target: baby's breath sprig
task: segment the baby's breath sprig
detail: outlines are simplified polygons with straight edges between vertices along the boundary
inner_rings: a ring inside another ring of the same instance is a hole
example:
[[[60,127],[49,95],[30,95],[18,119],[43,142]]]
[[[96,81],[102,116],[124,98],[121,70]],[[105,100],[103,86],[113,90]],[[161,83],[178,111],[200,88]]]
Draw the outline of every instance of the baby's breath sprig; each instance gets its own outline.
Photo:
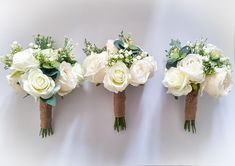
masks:
[[[219,57],[215,59],[213,57],[209,57],[208,59],[203,61],[203,67],[204,67],[203,69],[205,74],[208,75],[212,75],[216,73],[216,68],[221,68],[225,67],[230,69],[231,68],[231,64],[228,58],[223,57]]]
[[[115,54],[111,54],[109,59],[108,62],[108,66],[110,67],[112,66],[119,61],[121,61],[126,64],[126,65],[129,69],[135,61],[140,60],[148,56],[147,52],[143,52],[140,54],[132,54],[134,53],[130,50],[126,50],[120,49],[122,50],[117,50],[119,51]]]
[[[10,54],[13,55],[23,50],[23,47],[16,41],[14,41],[11,46]]]
[[[125,37],[123,30],[119,35],[119,39],[118,39],[114,41],[114,45],[117,49],[118,51],[115,53],[111,54],[109,59],[108,62],[108,66],[110,67],[112,66],[119,61],[121,61],[126,64],[126,65],[129,69],[135,61],[140,60],[149,55],[137,46],[135,44],[134,46],[132,39],[130,35],[126,36]]]
[[[201,38],[198,42],[197,40],[194,44],[193,43],[191,47],[192,49],[192,53],[202,55],[200,56],[205,56],[206,54],[204,48],[207,44],[207,38]]]
[[[83,50],[84,53],[88,56],[92,54],[93,53],[97,53],[98,54],[106,50],[105,46],[104,48],[99,48],[94,44],[86,40],[88,39],[85,39],[85,40],[85,48]]]
[[[20,44],[15,41],[11,44],[11,46],[10,53],[0,58],[0,61],[5,65],[4,68],[6,69],[10,68],[12,64],[12,60],[14,55],[15,54],[23,50],[23,48]]]

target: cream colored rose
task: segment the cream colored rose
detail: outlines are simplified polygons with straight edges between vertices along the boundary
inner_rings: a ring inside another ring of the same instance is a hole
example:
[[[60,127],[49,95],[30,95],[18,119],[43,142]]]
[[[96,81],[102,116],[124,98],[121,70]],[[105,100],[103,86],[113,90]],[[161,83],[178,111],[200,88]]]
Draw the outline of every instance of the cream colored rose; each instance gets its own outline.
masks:
[[[174,95],[174,96],[178,96],[187,95],[190,91],[191,93],[192,88],[189,82],[188,77],[186,74],[177,68],[172,67],[168,70],[167,70],[164,78],[163,82],[162,82],[164,86],[168,88],[167,94],[168,93],[170,93]]]
[[[155,72],[157,67],[156,62],[155,62],[153,57],[151,56],[150,56],[134,62],[131,67],[130,70],[130,79],[129,81],[131,85],[136,86],[140,85],[141,84],[145,84],[149,77],[153,76],[154,72]]]
[[[23,71],[24,72],[29,69],[32,68],[37,68],[39,65],[39,61],[37,60],[36,59],[33,54],[34,54],[34,50],[30,48],[28,49],[27,49],[23,51],[16,53],[13,57],[13,59],[11,69],[19,71]]]
[[[82,67],[79,63],[77,63],[73,66],[72,71],[73,75],[76,77],[77,83],[77,87],[79,87],[82,83],[84,80],[84,71]]]
[[[23,92],[23,91],[19,83],[19,80],[23,73],[24,72],[16,71],[12,71],[7,77],[8,82],[11,87],[16,90],[16,92],[20,93]]]
[[[99,54],[95,54],[93,52],[92,54],[86,57],[83,63],[83,67],[85,72],[84,71],[84,75],[90,82],[95,83],[102,83],[104,78],[106,65],[107,65],[108,57],[108,56],[107,52],[103,52]]]
[[[122,92],[128,85],[129,73],[128,69],[129,70],[123,62],[117,62],[117,63],[112,66],[112,67],[108,69],[103,81],[104,85],[105,88],[112,92],[119,93],[117,92]]]
[[[55,94],[56,94],[60,87],[55,85],[55,83],[52,78],[51,78],[44,74],[43,73],[40,69],[31,69],[23,75],[22,76],[19,82],[22,87],[27,93],[31,95],[36,99],[37,99],[40,97],[44,99],[47,99],[51,97]]]
[[[203,69],[203,62],[202,57],[198,54],[190,54],[188,55],[178,63],[177,68],[179,68],[179,69],[187,74],[190,81],[193,82],[198,83],[202,83],[205,79],[205,75]]]
[[[232,75],[231,70],[224,68],[218,68],[217,67],[216,72],[214,75],[208,76],[206,78],[205,84],[205,88],[204,90],[210,95],[216,97],[224,96],[228,94],[231,91],[232,87]]]
[[[114,54],[118,52],[118,49],[116,48],[114,44],[114,40],[108,40],[106,44],[106,46],[108,53]]]
[[[212,56],[216,58],[216,57],[220,57],[223,56],[222,50],[221,50],[214,45],[212,44],[208,44],[204,47],[204,51],[208,54],[210,54],[210,56]]]
[[[74,88],[76,88],[78,80],[77,76],[74,72],[73,68],[71,64],[64,61],[64,62],[61,63],[59,69],[60,73],[60,77],[56,81],[59,86],[60,84],[60,89],[58,93],[60,96],[64,96],[71,92]]]

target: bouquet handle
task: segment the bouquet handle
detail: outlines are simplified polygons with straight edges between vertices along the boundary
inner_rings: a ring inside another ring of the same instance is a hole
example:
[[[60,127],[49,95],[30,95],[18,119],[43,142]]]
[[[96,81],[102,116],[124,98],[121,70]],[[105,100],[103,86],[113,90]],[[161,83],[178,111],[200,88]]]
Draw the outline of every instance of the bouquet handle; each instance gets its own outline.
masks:
[[[40,136],[42,136],[42,138],[52,135],[53,135],[52,122],[52,106],[47,104],[47,103],[43,102],[45,101],[40,100],[40,125],[41,129],[40,132]]]
[[[116,93],[112,94],[114,95],[114,113],[115,117],[114,130],[117,130],[119,133],[119,130],[124,130],[126,129],[125,114],[125,99],[126,101],[125,91]]]
[[[185,106],[185,120],[184,129],[189,132],[192,131],[194,133],[196,133],[196,127],[195,123],[197,108],[198,96],[199,90],[199,86],[197,86],[197,88],[192,90],[186,97]]]

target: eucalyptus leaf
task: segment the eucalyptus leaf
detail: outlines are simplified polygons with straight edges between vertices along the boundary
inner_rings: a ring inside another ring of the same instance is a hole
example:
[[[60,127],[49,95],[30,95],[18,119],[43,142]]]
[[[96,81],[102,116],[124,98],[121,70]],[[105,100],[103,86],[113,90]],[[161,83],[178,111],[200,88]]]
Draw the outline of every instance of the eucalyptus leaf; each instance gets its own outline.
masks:
[[[140,50],[140,48],[134,45],[130,45],[129,48],[129,49],[134,50]]]
[[[142,50],[133,50],[132,53],[135,54],[141,54],[142,52]]]
[[[167,61],[166,68],[169,69],[172,67],[176,67],[177,65],[177,61],[173,59],[170,59]]]
[[[183,58],[185,57],[192,52],[191,47],[187,46],[185,46],[181,48],[179,52],[179,53],[182,59]]]
[[[41,68],[42,72],[49,77],[50,77],[55,80],[60,74],[59,70],[55,68]]]
[[[51,98],[45,99],[41,98],[41,100],[47,104],[52,106],[56,106],[56,97],[54,94]]]
[[[120,40],[115,40],[114,43],[115,47],[119,49],[124,49],[125,47],[124,46],[124,42]]]

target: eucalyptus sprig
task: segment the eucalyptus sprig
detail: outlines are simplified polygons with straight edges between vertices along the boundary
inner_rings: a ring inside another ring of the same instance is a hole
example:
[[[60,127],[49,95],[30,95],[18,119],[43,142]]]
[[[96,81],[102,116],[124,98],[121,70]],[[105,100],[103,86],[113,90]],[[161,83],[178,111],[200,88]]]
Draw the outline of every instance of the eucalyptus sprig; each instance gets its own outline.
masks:
[[[187,45],[182,47],[181,44],[182,43],[178,40],[175,40],[171,39],[170,46],[170,47],[169,51],[166,50],[167,55],[166,55],[168,58],[166,66],[167,70],[168,69],[172,67],[176,67],[178,62],[182,60],[184,58],[189,54],[192,53],[192,49],[191,47]]]
[[[148,53],[144,52],[142,49],[137,46],[133,44],[133,39],[132,41],[131,35],[125,36],[123,32],[123,31],[119,34],[119,38],[113,42],[114,45],[117,49],[118,51],[114,53],[110,53],[111,55],[109,59],[108,60],[108,65],[109,67],[113,66],[116,62],[121,61],[126,64],[126,65],[129,69],[135,61],[143,59],[145,57],[149,56]]]
[[[34,37],[34,41],[37,47],[41,49],[41,50],[46,49],[51,49],[49,48],[53,49],[54,47],[54,43],[55,43],[52,39],[52,37],[48,36],[44,36],[39,34],[35,36]]]
[[[132,45],[133,43],[133,41],[131,36],[129,33],[127,37],[125,36],[124,31],[120,31],[122,32],[118,35],[120,40],[123,41],[123,42],[129,44],[127,45]]]
[[[193,45],[192,47],[191,45],[192,51],[192,53],[202,55],[200,56],[205,56],[206,54],[204,48],[207,44],[207,38],[201,38],[200,40],[195,42]]]
[[[58,51],[59,57],[58,61],[61,63],[61,62],[65,61],[71,64],[75,64],[77,62],[73,53],[72,52],[73,48],[74,50],[74,45],[72,40],[68,38],[65,38],[64,43],[64,44],[63,48]]]

